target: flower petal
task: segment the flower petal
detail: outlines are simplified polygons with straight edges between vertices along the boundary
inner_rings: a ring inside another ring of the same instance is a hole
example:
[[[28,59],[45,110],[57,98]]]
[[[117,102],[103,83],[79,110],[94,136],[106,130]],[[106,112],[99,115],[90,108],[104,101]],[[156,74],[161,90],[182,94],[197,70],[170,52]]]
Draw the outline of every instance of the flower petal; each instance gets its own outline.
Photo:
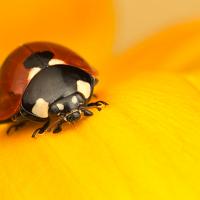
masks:
[[[8,137],[2,134],[0,139],[1,153],[0,158],[2,172],[1,187],[7,200],[10,196],[16,200],[16,192],[20,199],[34,198],[51,199],[55,198],[82,199],[150,199],[193,198],[197,198],[199,194],[198,183],[200,176],[199,169],[200,165],[199,160],[200,149],[199,144],[200,135],[199,126],[200,94],[183,79],[174,74],[156,73],[143,74],[130,81],[125,82],[113,88],[106,95],[110,105],[100,113],[95,112],[95,116],[85,120],[74,126],[66,127],[61,135],[44,135],[34,140],[30,136],[33,126],[25,132],[18,132]]]
[[[199,144],[200,138],[200,128],[199,124],[200,116],[200,93],[183,78],[171,73],[161,72],[151,72],[138,75],[132,80],[127,81],[116,86],[108,95],[112,97],[110,104],[111,109],[116,110],[108,115],[104,111],[104,118],[101,123],[103,124],[101,129],[104,140],[108,143],[117,166],[128,177],[128,181],[132,188],[133,199],[198,199],[199,195],[198,183],[200,176],[199,170],[200,164],[200,148]],[[107,129],[111,130],[107,134]]]
[[[114,61],[113,67],[104,71],[104,85],[101,90],[109,83],[112,85],[106,95],[110,100],[110,105],[118,109],[119,115],[123,113],[124,117],[118,117],[119,123],[117,120],[114,113],[104,117],[111,123],[116,125],[116,129],[112,128],[112,134],[109,133],[106,140],[112,146],[111,148],[116,154],[120,168],[125,170],[130,182],[131,182],[134,199],[199,199],[199,193],[198,184],[200,176],[199,170],[200,164],[200,148],[199,144],[200,140],[200,128],[199,124],[200,118],[200,84],[199,80],[200,70],[200,48],[199,44],[200,38],[200,24],[198,20],[190,23],[176,26],[154,36],[135,47]],[[122,122],[122,119],[127,121],[123,128],[117,124]],[[116,75],[109,76],[105,76],[113,73]],[[118,137],[123,134],[124,138]],[[108,128],[107,123],[104,127]],[[109,138],[110,134],[113,139]]]
[[[200,149],[199,144],[199,130],[200,92],[190,84],[182,70],[182,61],[176,62],[169,59],[167,63],[175,63],[173,68],[161,67],[161,60],[151,57],[152,48],[145,48],[145,42],[142,46],[143,51],[138,47],[139,56],[149,54],[145,61],[139,57],[131,57],[131,53],[116,61],[108,75],[104,69],[102,79],[105,84],[100,87],[98,93],[101,98],[107,100],[110,105],[100,113],[95,112],[95,116],[82,121],[78,124],[66,127],[62,134],[58,135],[49,134],[34,140],[30,136],[33,129],[32,125],[25,131],[15,133],[8,138],[4,133],[7,125],[1,126],[0,144],[1,152],[0,156],[1,176],[1,195],[2,199],[96,199],[198,199],[200,194],[198,184],[200,176],[199,169],[200,165],[199,158]],[[175,35],[180,31],[174,30]],[[151,63],[147,69],[147,63]],[[167,53],[163,51],[161,55]]]

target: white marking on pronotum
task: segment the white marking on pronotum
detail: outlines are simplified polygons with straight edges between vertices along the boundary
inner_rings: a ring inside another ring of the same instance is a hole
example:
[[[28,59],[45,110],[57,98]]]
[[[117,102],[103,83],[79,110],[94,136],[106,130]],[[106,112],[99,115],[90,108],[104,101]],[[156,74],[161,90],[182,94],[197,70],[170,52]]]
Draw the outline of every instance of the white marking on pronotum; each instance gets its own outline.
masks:
[[[84,95],[84,96],[86,99],[90,97],[91,92],[91,88],[89,83],[81,80],[78,80],[77,83],[77,91]]]
[[[75,104],[79,101],[78,100],[76,96],[73,96],[72,99],[71,99],[73,104]]]
[[[50,66],[62,64],[66,64],[63,60],[57,59],[51,59],[48,64]]]
[[[28,81],[29,81],[42,69],[38,67],[35,67],[31,69],[28,76]]]
[[[32,113],[42,118],[46,118],[48,117],[49,103],[44,100],[43,98],[38,98],[36,102],[32,109]]]
[[[57,104],[56,104],[58,108],[60,111],[64,110],[64,105],[60,103],[59,103]]]

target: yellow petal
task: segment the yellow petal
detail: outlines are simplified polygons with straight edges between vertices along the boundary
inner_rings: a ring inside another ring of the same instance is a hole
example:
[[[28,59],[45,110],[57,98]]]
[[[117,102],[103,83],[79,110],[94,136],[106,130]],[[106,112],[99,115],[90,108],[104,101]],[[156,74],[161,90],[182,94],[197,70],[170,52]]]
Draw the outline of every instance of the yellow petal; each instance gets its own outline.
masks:
[[[138,75],[132,80],[124,82],[112,89],[113,90],[107,94],[112,97],[109,109],[114,110],[112,113],[104,112],[104,120],[101,131],[104,139],[109,145],[117,166],[125,176],[123,180],[127,180],[131,187],[132,195],[132,199],[198,199],[200,194],[199,192],[200,164],[200,129],[199,125],[200,115],[200,93],[195,89],[183,78],[171,73],[161,72],[151,72]],[[109,134],[105,131],[110,128]]]
[[[199,157],[200,149],[199,145],[200,95],[199,91],[191,85],[182,73],[180,65],[174,70],[165,67],[161,70],[160,60],[147,55],[145,62],[143,55],[151,54],[152,48],[144,48],[150,43],[142,44],[143,51],[138,46],[139,57],[131,57],[131,53],[116,61],[109,73],[104,70],[101,79],[104,83],[99,89],[98,96],[111,104],[100,113],[95,112],[95,116],[82,121],[78,124],[66,127],[62,134],[58,135],[46,134],[34,140],[30,136],[33,129],[38,126],[32,125],[22,131],[15,133],[9,137],[5,135],[6,125],[1,126],[0,145],[1,152],[0,157],[1,180],[0,184],[1,192],[1,199],[124,199],[199,199]],[[178,62],[168,59],[168,63],[175,63],[175,69]],[[135,70],[130,69],[137,66],[142,68]],[[168,51],[160,51],[160,55],[164,54]],[[193,26],[185,28],[194,30]],[[174,30],[175,35],[180,31]],[[145,66],[150,63],[148,70]],[[172,44],[171,48],[175,48]]]
[[[108,69],[109,73],[105,70],[104,75],[114,73],[115,75],[107,77],[105,85],[110,82],[113,86],[107,94],[111,99],[110,103],[119,113],[124,115],[124,117],[118,115],[119,123],[114,114],[107,116],[107,120],[117,126],[115,130],[113,126],[111,136],[114,140],[109,139],[112,149],[119,161],[118,166],[125,170],[131,184],[132,188],[133,199],[199,199],[200,195],[199,191],[200,145],[200,129],[199,125],[200,117],[200,62],[199,58],[200,54],[200,25],[199,21],[189,23],[175,26],[153,36],[131,49],[124,55],[114,61],[113,68]],[[121,121],[126,119],[123,128],[118,126]]]
[[[55,198],[82,199],[175,199],[179,198],[186,199],[197,199],[199,195],[198,185],[199,179],[199,156],[200,150],[199,143],[200,135],[199,126],[200,94],[183,79],[172,74],[160,73],[150,73],[137,76],[134,80],[125,82],[107,91],[106,97],[110,104],[107,108],[91,117],[72,127],[66,127],[61,135],[44,135],[33,140],[30,135],[35,126],[16,133],[9,137],[4,134],[0,137],[1,151],[0,158],[2,172],[1,187],[6,199],[23,199],[32,198],[51,199]]]

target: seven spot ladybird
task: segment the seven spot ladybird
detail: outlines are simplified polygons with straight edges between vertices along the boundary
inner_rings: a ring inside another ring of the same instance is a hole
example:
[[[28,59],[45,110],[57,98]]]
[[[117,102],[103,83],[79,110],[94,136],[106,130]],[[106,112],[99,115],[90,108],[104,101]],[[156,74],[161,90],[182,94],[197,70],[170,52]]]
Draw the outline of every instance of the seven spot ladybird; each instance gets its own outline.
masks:
[[[4,62],[0,70],[0,122],[13,121],[14,123],[10,127],[7,132],[14,128],[16,130],[21,126],[22,126],[29,120],[43,123],[42,127],[37,129],[33,132],[32,137],[35,137],[36,134],[41,134],[54,125],[55,126],[53,132],[57,133],[62,130],[61,126],[65,122],[71,123],[80,119],[82,115],[85,116],[90,116],[94,114],[89,109],[93,107],[98,109],[100,111],[103,105],[107,105],[107,103],[103,101],[98,101],[90,104],[91,97],[93,96],[93,90],[97,82],[96,71],[90,67],[88,63],[78,55],[69,49],[56,44],[45,42],[34,42],[32,43],[24,44],[12,52]],[[56,117],[56,121],[52,122]]]

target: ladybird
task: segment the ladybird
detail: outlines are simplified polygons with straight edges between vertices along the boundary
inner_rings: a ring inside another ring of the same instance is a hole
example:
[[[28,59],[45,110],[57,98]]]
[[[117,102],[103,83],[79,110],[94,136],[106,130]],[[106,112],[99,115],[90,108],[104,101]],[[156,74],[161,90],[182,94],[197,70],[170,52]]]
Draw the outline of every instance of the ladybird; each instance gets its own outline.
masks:
[[[6,132],[9,133],[11,129],[17,129],[22,126],[28,121],[31,121],[43,123],[41,127],[35,130],[32,135],[34,138],[37,134],[41,134],[53,127],[53,133],[59,133],[62,129],[62,123],[67,122],[72,123],[79,120],[83,116],[90,116],[94,115],[90,108],[96,108],[100,111],[104,105],[108,105],[105,101],[90,102],[93,95],[94,88],[98,81],[96,72],[86,61],[73,51],[67,48],[57,44],[46,42],[34,42],[25,44],[19,47],[8,56],[0,69],[0,122],[12,121],[13,123]]]

